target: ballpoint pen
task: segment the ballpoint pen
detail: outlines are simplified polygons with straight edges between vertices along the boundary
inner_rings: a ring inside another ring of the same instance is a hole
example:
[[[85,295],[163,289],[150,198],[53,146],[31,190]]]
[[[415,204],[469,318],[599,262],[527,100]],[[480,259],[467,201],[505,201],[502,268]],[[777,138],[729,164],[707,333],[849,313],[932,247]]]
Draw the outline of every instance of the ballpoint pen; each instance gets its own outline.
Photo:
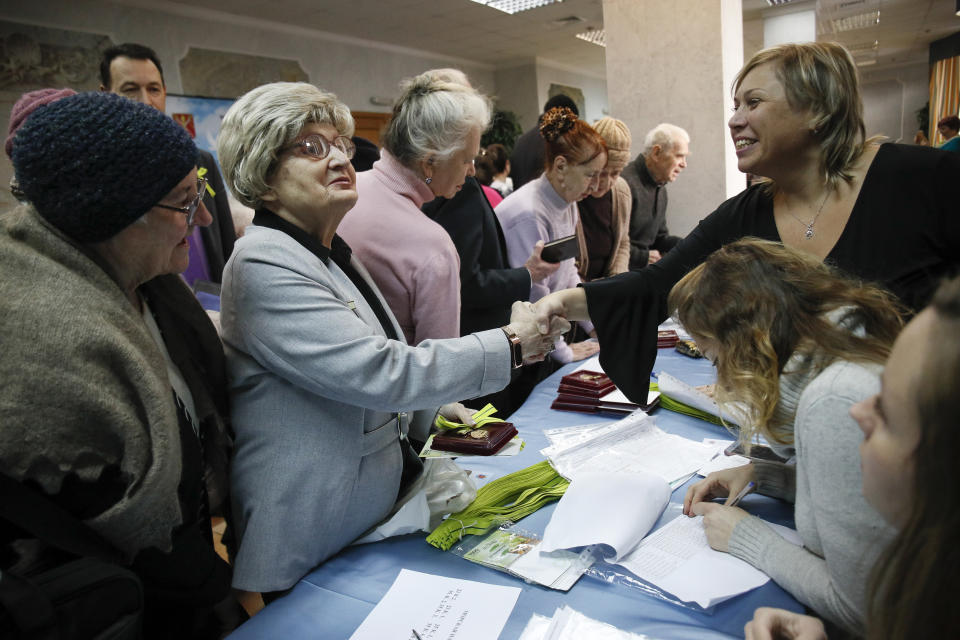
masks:
[[[416,640],[422,640],[421,636],[419,634],[416,630],[417,629],[412,629],[412,633]]]
[[[755,482],[751,481],[737,494],[729,506],[737,506],[742,499],[755,487]]]

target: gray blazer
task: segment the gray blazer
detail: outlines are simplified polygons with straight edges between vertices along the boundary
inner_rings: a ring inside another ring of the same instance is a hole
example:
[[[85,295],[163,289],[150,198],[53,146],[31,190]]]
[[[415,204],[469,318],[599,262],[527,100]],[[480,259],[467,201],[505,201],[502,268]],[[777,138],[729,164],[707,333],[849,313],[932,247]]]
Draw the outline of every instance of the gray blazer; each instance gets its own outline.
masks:
[[[230,376],[232,412],[236,441],[231,475],[234,512],[240,544],[234,567],[233,587],[253,591],[284,590],[386,516],[397,499],[402,466],[396,412],[430,409],[430,416],[441,403],[492,393],[509,384],[511,371],[509,343],[499,329],[447,340],[427,340],[417,347],[387,339],[375,315],[353,283],[332,260],[327,264],[282,231],[252,225],[238,242],[224,271],[221,320]],[[389,315],[389,307],[357,259],[351,263],[377,293]],[[390,313],[398,335],[404,335]]]

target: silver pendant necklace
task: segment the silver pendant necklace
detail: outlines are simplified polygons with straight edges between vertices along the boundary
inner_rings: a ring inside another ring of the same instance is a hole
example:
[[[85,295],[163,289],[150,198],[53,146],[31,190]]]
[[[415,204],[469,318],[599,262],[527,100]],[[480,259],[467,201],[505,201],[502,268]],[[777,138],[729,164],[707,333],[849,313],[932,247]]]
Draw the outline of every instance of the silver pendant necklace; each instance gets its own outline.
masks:
[[[828,188],[814,217],[810,222],[805,222],[790,211],[791,216],[805,227],[804,236],[806,240],[811,240],[814,235],[814,230],[813,228],[822,211],[826,201],[830,194],[830,189]]]

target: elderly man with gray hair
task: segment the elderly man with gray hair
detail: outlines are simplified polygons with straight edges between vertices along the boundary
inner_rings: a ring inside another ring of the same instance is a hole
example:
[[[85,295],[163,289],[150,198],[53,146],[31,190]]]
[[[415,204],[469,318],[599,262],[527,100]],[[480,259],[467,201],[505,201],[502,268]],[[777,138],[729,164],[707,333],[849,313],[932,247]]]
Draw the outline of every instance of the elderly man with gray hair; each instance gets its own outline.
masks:
[[[666,223],[667,193],[666,184],[674,181],[686,165],[690,138],[685,129],[663,122],[646,134],[642,153],[624,169],[622,176],[630,187],[632,198],[630,221],[630,270],[637,270],[657,261],[681,239],[669,234]]]

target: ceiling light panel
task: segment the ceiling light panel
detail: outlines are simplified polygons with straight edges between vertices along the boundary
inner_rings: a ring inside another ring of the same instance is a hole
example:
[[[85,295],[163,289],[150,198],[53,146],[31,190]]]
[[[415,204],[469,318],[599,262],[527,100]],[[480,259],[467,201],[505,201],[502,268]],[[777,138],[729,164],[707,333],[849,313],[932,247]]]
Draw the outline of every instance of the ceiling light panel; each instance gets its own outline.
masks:
[[[576,38],[604,47],[606,46],[606,35],[604,29],[588,29],[587,31],[576,34]]]
[[[880,11],[876,10],[831,20],[830,22],[833,33],[840,33],[876,26],[880,21]]]
[[[498,10],[509,14],[513,14],[524,11],[533,9],[552,4],[561,2],[564,0],[472,0],[472,1]]]

